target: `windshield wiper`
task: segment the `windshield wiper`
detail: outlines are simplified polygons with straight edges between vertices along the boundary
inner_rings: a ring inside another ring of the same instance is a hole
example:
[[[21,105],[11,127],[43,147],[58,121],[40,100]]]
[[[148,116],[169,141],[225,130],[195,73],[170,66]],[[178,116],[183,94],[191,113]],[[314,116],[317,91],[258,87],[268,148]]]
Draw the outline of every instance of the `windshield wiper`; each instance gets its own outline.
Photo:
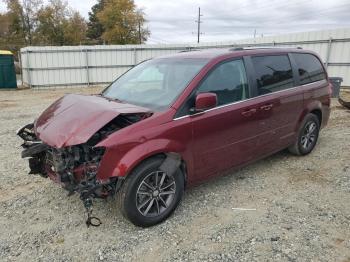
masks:
[[[123,103],[125,102],[117,98],[113,98],[105,96],[101,93],[96,95],[99,96],[100,96],[110,101],[121,102],[119,103]]]

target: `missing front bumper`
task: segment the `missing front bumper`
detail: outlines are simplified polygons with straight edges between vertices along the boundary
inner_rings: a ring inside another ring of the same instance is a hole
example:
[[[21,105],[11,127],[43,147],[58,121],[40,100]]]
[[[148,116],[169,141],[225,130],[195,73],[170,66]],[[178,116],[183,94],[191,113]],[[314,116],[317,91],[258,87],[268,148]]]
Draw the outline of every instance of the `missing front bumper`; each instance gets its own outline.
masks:
[[[37,174],[43,177],[48,177],[68,191],[69,196],[75,193],[79,194],[87,213],[87,218],[86,222],[87,226],[99,226],[101,223],[100,219],[92,216],[92,207],[93,199],[98,198],[104,198],[115,195],[119,189],[122,181],[115,178],[102,182],[97,179],[97,174],[100,162],[105,151],[104,148],[93,147],[87,144],[73,146],[60,149],[55,148],[48,145],[39,140],[35,134],[32,123],[18,130],[17,135],[24,140],[23,145],[22,158],[28,158],[30,170],[29,174]]]

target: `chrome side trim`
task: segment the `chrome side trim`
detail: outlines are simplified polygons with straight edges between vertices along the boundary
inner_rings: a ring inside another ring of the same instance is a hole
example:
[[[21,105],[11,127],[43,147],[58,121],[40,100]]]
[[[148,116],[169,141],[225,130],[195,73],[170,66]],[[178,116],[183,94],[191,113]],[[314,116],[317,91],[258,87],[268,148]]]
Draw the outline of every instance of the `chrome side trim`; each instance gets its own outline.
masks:
[[[263,97],[269,96],[280,93],[296,89],[297,88],[301,88],[309,86],[319,82],[325,81],[325,79],[302,85],[290,88],[283,90],[278,91],[267,94],[262,95],[251,98],[246,99],[244,100],[238,101],[231,103],[223,105],[213,108],[206,110],[202,112],[196,113],[191,115],[187,115],[175,118],[173,120],[177,121],[175,120],[185,119],[183,118],[194,116],[208,112],[218,109],[220,109],[229,106],[245,102]]]

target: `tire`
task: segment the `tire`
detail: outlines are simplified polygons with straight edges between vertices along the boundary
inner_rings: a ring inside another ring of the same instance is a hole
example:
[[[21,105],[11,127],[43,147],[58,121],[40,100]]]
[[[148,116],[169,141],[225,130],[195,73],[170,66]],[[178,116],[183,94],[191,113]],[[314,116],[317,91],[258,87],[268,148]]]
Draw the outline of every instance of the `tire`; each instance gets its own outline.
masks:
[[[288,148],[288,149],[292,154],[301,156],[309,154],[314,148],[317,142],[319,135],[320,126],[320,122],[318,118],[315,114],[309,113],[304,118],[300,126],[295,143]]]
[[[179,168],[171,175],[159,170],[159,168],[165,158],[163,157],[155,157],[144,161],[129,174],[117,195],[117,204],[124,216],[136,226],[147,227],[155,225],[163,221],[171,215],[181,201],[184,191],[184,176],[180,168]]]

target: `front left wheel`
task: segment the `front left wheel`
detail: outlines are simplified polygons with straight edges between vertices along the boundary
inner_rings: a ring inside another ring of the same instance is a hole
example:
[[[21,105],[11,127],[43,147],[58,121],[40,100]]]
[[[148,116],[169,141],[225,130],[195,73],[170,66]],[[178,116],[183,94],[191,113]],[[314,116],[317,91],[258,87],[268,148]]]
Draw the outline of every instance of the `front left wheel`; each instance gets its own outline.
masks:
[[[170,216],[181,200],[184,190],[184,177],[180,168],[176,170],[173,174],[169,174],[166,172],[159,169],[164,160],[164,157],[157,157],[146,160],[133,170],[127,178],[117,196],[117,202],[124,216],[137,226],[146,227],[160,223]]]

